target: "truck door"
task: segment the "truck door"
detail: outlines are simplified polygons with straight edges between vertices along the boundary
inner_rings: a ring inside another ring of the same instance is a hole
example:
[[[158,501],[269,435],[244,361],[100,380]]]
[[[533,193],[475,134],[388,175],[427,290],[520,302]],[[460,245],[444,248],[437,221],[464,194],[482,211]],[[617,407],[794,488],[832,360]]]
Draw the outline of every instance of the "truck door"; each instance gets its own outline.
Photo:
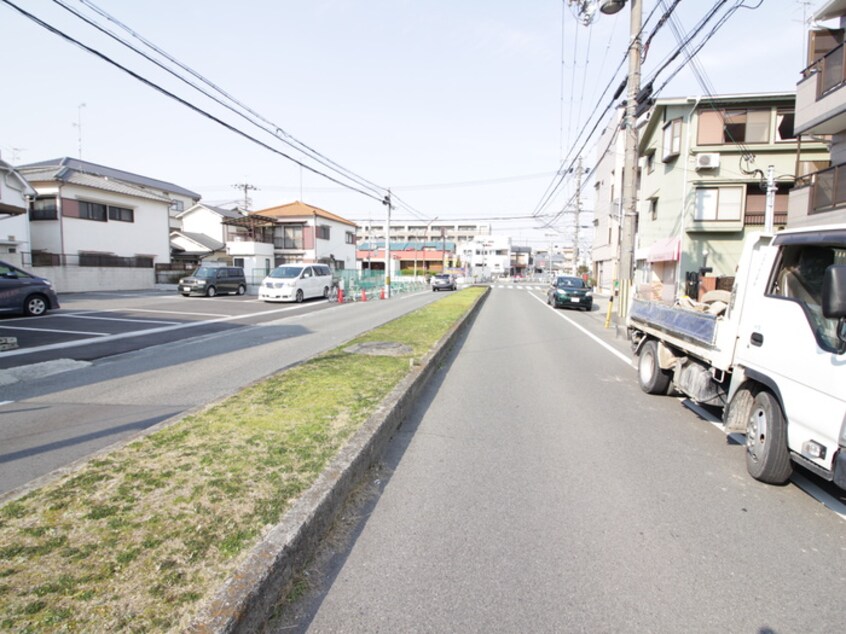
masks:
[[[755,290],[750,289],[739,329],[736,359],[738,363],[768,379],[781,402],[788,424],[788,445],[791,450],[801,454],[804,443],[812,440],[828,448],[825,457],[804,456],[826,469],[830,469],[846,407],[846,395],[842,386],[846,384],[846,355],[839,352],[840,346],[836,336],[836,320],[823,318],[821,307],[821,294],[824,272],[828,265],[846,263],[846,245],[812,243],[783,234],[773,243],[779,247],[765,269],[759,270],[760,284]]]

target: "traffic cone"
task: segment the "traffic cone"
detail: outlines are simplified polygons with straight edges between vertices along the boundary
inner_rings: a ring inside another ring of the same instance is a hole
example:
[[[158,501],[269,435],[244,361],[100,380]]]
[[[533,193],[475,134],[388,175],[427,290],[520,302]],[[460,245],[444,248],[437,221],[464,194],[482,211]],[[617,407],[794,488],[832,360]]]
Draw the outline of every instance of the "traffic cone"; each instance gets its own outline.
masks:
[[[362,289],[361,294],[361,301],[367,301],[367,297],[366,292],[364,289]]]
[[[385,298],[385,291],[383,286],[381,289],[380,295],[380,299],[384,300]]]
[[[342,303],[344,302],[344,298],[343,291],[340,287],[338,290],[338,294],[337,299],[338,303]]]

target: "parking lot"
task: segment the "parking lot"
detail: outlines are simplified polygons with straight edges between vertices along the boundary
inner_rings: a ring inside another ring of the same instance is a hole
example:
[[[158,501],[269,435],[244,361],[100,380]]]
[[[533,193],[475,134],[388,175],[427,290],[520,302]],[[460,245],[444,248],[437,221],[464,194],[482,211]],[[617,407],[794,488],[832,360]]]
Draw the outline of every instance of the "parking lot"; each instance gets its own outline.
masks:
[[[301,304],[273,304],[260,301],[254,295],[203,297],[184,297],[174,291],[145,291],[103,292],[68,294],[60,295],[61,308],[39,317],[0,317],[0,336],[17,338],[17,349],[0,352],[0,370],[60,358],[89,360],[176,340],[237,328],[279,318],[295,311],[304,312],[328,308],[330,304],[322,299],[308,301]]]

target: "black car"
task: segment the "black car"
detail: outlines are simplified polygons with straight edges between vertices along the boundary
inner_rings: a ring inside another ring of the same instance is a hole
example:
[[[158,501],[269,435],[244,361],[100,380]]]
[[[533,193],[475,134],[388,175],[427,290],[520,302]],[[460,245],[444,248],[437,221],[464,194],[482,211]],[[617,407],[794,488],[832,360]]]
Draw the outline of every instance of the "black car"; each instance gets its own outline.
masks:
[[[564,307],[576,307],[589,311],[592,309],[593,299],[591,290],[582,278],[571,276],[559,276],[555,280],[548,292],[547,303],[557,308]]]
[[[224,293],[235,293],[242,296],[246,291],[247,286],[243,267],[222,267],[200,266],[189,276],[179,280],[178,289],[183,296],[188,296],[193,294],[211,297]]]

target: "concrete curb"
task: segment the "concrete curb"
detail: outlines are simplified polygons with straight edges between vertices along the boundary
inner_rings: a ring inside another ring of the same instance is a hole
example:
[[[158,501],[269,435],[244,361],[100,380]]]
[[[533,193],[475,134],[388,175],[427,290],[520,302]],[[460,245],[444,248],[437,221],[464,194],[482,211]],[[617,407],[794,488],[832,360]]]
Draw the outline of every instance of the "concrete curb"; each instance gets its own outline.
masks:
[[[250,553],[209,602],[202,606],[187,629],[198,634],[255,632],[268,620],[286,588],[298,571],[302,570],[313,556],[319,543],[328,531],[348,495],[379,456],[416,401],[428,381],[446,357],[458,337],[479,311],[490,292],[489,287],[465,315],[438,343],[434,348],[385,399],[374,414],[367,420],[335,457],[317,480],[294,504],[282,519]]]

